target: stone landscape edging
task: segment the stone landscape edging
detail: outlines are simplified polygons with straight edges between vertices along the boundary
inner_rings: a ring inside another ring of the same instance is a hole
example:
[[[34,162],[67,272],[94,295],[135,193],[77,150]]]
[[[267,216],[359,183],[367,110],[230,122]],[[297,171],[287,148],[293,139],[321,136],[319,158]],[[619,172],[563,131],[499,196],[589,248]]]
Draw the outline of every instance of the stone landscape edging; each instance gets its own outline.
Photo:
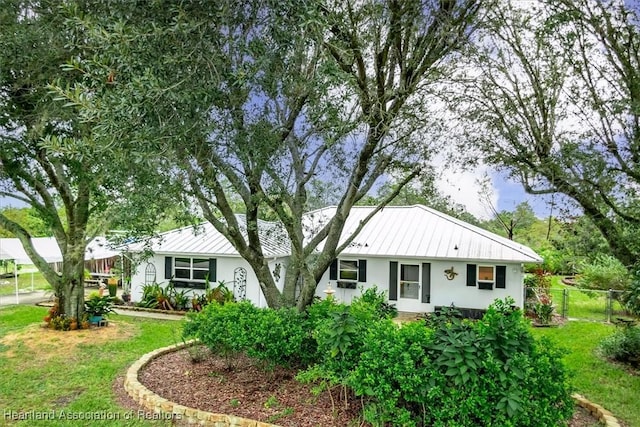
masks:
[[[156,414],[164,414],[169,415],[176,419],[186,420],[189,424],[197,424],[208,427],[279,427],[276,425],[225,414],[213,413],[192,408],[172,402],[154,393],[138,381],[138,372],[154,359],[162,355],[182,349],[195,344],[194,340],[157,349],[144,355],[128,368],[124,382],[124,388],[133,399],[144,408]],[[584,396],[575,393],[571,396],[577,404],[588,411],[607,427],[621,427],[618,421],[611,412],[585,398]]]
[[[583,396],[575,393],[571,396],[577,404],[591,413],[591,415],[595,417],[607,427],[621,427],[618,421],[611,412],[605,409],[601,406],[590,401]]]
[[[154,393],[138,381],[138,372],[154,359],[164,354],[176,351],[194,344],[194,340],[161,348],[144,355],[130,366],[125,376],[124,387],[127,393],[141,406],[154,414],[162,414],[166,416],[177,420],[186,421],[190,424],[197,424],[208,427],[279,427],[279,426],[235,416],[208,412],[175,403]]]

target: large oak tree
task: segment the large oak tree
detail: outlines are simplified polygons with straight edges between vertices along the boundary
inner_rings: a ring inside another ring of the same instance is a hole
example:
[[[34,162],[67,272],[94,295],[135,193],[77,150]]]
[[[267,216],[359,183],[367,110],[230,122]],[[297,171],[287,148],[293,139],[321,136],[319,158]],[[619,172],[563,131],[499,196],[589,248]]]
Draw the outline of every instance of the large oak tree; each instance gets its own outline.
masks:
[[[475,55],[469,55],[468,71],[456,106],[469,130],[466,142],[475,142],[484,161],[506,170],[532,194],[561,194],[577,205],[604,236],[615,256],[628,267],[634,264],[640,251],[637,238],[640,224],[638,193],[640,182],[640,35],[638,27],[639,10],[630,10],[620,1],[556,0],[533,2],[505,2],[503,7],[492,10],[489,19],[490,25],[478,35]]]
[[[62,313],[69,317],[81,318],[84,310],[84,257],[87,243],[119,222],[119,217],[140,218],[148,211],[153,219],[157,217],[154,203],[148,203],[145,209],[137,209],[134,202],[127,209],[125,201],[135,202],[135,193],[129,192],[132,185],[139,187],[145,184],[143,176],[126,172],[133,169],[128,159],[95,143],[92,125],[77,115],[78,108],[66,105],[53,90],[53,85],[70,88],[79,81],[79,75],[63,72],[62,68],[72,58],[83,54],[76,41],[83,36],[66,26],[64,3],[57,1],[8,0],[3,2],[0,11],[0,196],[18,205],[29,205],[30,211],[55,238],[63,256],[62,269],[58,272],[35,250],[31,240],[32,232],[6,210],[0,212],[0,226],[18,238],[32,261],[52,287]],[[98,14],[104,2],[82,2],[75,6],[74,13],[89,10]],[[110,90],[106,73],[99,86],[81,96],[97,96],[100,90]],[[149,232],[150,221],[141,223],[126,221],[142,232]]]
[[[68,69],[82,76],[83,82],[70,88],[59,88],[103,141],[109,139],[117,150],[125,150],[133,161],[147,162],[149,171],[162,171],[184,185],[181,196],[197,201],[201,214],[230,241],[255,271],[268,304],[273,307],[297,304],[300,309],[311,302],[321,275],[364,225],[342,237],[349,210],[391,173],[400,184],[376,206],[381,210],[410,180],[419,175],[432,149],[429,135],[438,129],[429,113],[431,91],[455,65],[457,52],[473,30],[481,8],[478,0],[438,1],[343,1],[309,2],[292,0],[283,2],[250,1],[167,3],[140,10],[120,10],[108,24],[88,15],[78,15],[67,23],[84,31],[83,49],[90,53],[75,59]],[[265,258],[258,220],[266,215],[279,221],[292,247],[282,291],[278,289]],[[312,230],[306,230],[302,215],[309,209],[309,189],[319,182],[331,180],[337,207],[334,216]],[[101,69],[112,71],[112,90],[89,99],[85,96],[104,75]],[[244,216],[237,217],[238,203]]]

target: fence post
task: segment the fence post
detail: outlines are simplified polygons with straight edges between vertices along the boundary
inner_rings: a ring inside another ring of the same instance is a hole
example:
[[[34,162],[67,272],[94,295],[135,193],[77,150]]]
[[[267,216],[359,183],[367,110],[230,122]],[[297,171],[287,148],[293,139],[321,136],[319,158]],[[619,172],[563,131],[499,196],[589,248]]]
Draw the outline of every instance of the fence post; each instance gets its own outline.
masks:
[[[562,311],[562,317],[566,319],[568,316],[568,301],[569,293],[568,289],[564,288],[563,291]]]
[[[607,292],[606,309],[606,320],[609,324],[611,322],[612,306],[612,289],[608,289],[610,290]]]

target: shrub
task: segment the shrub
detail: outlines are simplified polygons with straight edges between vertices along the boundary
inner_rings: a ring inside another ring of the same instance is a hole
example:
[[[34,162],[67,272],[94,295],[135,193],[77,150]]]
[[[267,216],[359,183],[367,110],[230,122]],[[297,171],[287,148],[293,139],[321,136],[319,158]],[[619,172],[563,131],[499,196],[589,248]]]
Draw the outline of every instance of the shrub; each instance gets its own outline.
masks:
[[[621,290],[626,289],[630,282],[630,276],[626,267],[617,259],[609,255],[599,255],[591,262],[586,262],[581,264],[580,269],[580,274],[577,278],[577,284],[582,288],[606,290],[610,289]]]
[[[626,290],[621,296],[621,301],[626,311],[636,316],[640,316],[640,269],[636,269],[633,273],[632,280],[630,284]]]
[[[620,362],[626,363],[637,368],[640,367],[640,327],[630,324],[621,327],[613,334],[602,341],[600,345],[600,349],[604,356]]]
[[[276,365],[285,366],[306,366],[316,359],[316,344],[311,335],[311,331],[307,327],[304,316],[294,308],[282,308],[277,310],[267,309],[258,310],[249,331],[252,342],[247,349],[247,354],[265,362],[270,366]]]
[[[200,312],[187,314],[187,321],[183,330],[183,339],[196,338],[213,352],[227,358],[228,368],[232,367],[231,358],[235,353],[243,353],[248,349],[252,342],[250,329],[254,319],[258,314],[259,309],[248,302],[220,305],[216,303],[209,304]]]
[[[216,302],[209,303],[201,312],[188,314],[188,319],[183,332],[183,339],[197,338],[212,351],[227,358],[228,366],[232,367],[231,357],[237,353],[245,353],[262,361],[269,365],[290,365],[305,366],[316,358],[316,347],[304,315],[293,309],[281,309],[277,310],[257,308],[247,301],[236,303],[226,303],[222,305]]]
[[[371,322],[358,343],[358,319],[344,331],[351,330],[350,341],[342,340],[338,346],[345,342],[350,365],[344,362],[340,365],[342,371],[334,369],[335,358],[324,359],[312,372],[318,377],[324,373],[328,376],[320,379],[348,385],[365,403],[364,418],[374,426],[475,426],[479,425],[532,426],[561,425],[574,411],[560,352],[547,341],[534,342],[521,311],[513,306],[513,300],[495,301],[479,322],[459,319],[454,310],[444,310],[428,319],[427,327],[417,322],[398,326],[387,320]],[[319,349],[324,347],[319,340]],[[342,353],[333,351],[338,357]]]
[[[382,291],[378,291],[377,286],[374,286],[365,290],[361,288],[361,295],[354,299],[351,305],[361,305],[363,304],[374,309],[376,316],[381,319],[386,318],[390,319],[396,317],[398,313],[396,306],[387,302],[386,292]]]

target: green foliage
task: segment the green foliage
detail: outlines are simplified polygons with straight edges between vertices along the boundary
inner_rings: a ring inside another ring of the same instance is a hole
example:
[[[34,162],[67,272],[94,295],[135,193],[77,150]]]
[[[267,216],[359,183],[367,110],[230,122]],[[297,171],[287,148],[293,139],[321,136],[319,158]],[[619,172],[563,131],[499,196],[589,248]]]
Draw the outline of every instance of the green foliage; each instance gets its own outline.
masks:
[[[552,302],[550,294],[545,293],[538,296],[538,299],[535,303],[533,307],[533,312],[535,316],[540,324],[547,325],[551,323],[552,317],[554,310],[554,306]]]
[[[640,269],[636,268],[632,274],[632,279],[630,284],[621,297],[621,301],[626,311],[636,316],[640,317]]]
[[[10,208],[0,209],[0,213],[10,220],[21,226],[33,237],[39,237],[50,236],[52,232],[50,227],[39,215],[36,209],[31,207],[25,208]],[[0,237],[16,237],[14,234],[0,226]]]
[[[377,317],[381,319],[386,318],[393,318],[397,316],[398,311],[395,305],[388,302],[386,293],[383,291],[378,291],[377,285],[366,289],[361,288],[361,295],[355,298],[354,299],[351,305],[354,306],[364,304],[372,307],[375,309]]]
[[[577,278],[576,282],[581,288],[606,290],[611,289],[618,290],[622,290],[626,289],[630,282],[630,276],[628,270],[619,260],[612,256],[606,255],[597,255],[593,261],[589,262],[585,262],[580,265],[580,274]]]
[[[284,309],[275,310],[258,308],[247,301],[236,303],[229,303],[222,305],[215,302],[208,305],[200,312],[188,314],[189,322],[185,325],[183,339],[197,338],[212,351],[229,358],[236,353],[244,353],[263,361],[268,365],[307,365],[315,356],[315,343],[312,339],[308,324],[305,320],[305,315],[294,309]]]
[[[148,308],[157,308],[158,306],[157,295],[163,292],[160,284],[156,283],[152,283],[148,284],[144,284],[142,287],[142,295],[141,299],[137,304],[138,306]]]
[[[599,348],[606,357],[625,363],[640,369],[640,327],[634,324],[627,324],[618,328],[615,333],[604,339],[600,344]]]
[[[264,361],[269,365],[294,366],[306,366],[316,358],[316,346],[303,315],[294,308],[281,308],[276,310],[266,309],[258,309],[252,323],[250,331],[252,344],[246,349],[248,355]]]
[[[365,401],[364,417],[374,426],[476,426],[480,425],[535,426],[561,425],[574,411],[564,367],[560,362],[562,353],[547,342],[535,342],[530,334],[528,324],[511,300],[495,301],[480,322],[459,319],[455,310],[446,310],[428,319],[427,327],[416,322],[398,326],[387,320],[369,322],[361,338],[356,335],[359,323],[354,314],[349,329],[348,340],[331,341],[337,334],[325,334],[325,344],[319,339],[319,353],[334,348],[333,357],[326,357],[299,378],[308,380],[317,378],[332,384],[344,384]],[[325,326],[336,326],[346,323],[346,310],[327,322]],[[336,364],[343,344],[349,359]]]
[[[97,295],[92,295],[84,302],[86,313],[91,316],[104,316],[108,314],[113,312],[113,298],[107,295],[103,296]]]

